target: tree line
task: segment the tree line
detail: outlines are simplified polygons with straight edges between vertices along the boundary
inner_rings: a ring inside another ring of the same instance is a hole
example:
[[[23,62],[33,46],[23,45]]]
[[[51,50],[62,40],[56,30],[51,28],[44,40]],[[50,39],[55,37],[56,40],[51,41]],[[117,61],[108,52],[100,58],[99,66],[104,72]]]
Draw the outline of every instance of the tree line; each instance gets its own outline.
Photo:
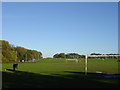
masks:
[[[53,58],[67,58],[74,59],[85,58],[85,55],[80,55],[77,53],[67,53],[69,54],[62,53],[58,53],[54,55]],[[120,58],[120,56],[114,56],[115,55],[120,55],[120,54],[107,54],[93,53],[89,54],[92,55],[97,55],[95,56],[100,55],[108,55],[108,57],[103,57],[105,56],[101,57],[88,57],[91,58],[110,58],[108,59],[113,58],[111,59],[116,58],[114,59]],[[109,56],[109,55],[113,55],[113,56]]]
[[[34,59],[35,60],[41,59],[42,57],[42,53],[38,51],[34,50],[27,49],[23,47],[17,46],[16,47],[8,42],[9,41],[1,40],[0,41],[0,51],[3,53],[0,55],[0,59],[1,58],[3,59],[0,61],[5,62],[13,62],[22,60],[29,61]]]
[[[1,40],[0,41],[0,60],[1,58],[0,62],[13,62],[17,61],[24,60],[27,62],[31,61],[32,60],[38,60],[42,58],[43,58],[42,55],[42,53],[38,51],[34,50],[27,49],[23,47],[17,46],[16,47],[8,42],[9,41]],[[53,58],[68,58],[75,59],[73,58],[77,59],[81,58],[85,58],[85,55],[80,55],[76,53],[66,53],[68,54],[62,53],[58,53],[54,55],[53,54]],[[89,54],[92,55],[120,55],[118,54],[107,54],[93,53]]]
[[[80,55],[76,53],[67,53],[69,54],[62,53],[58,53],[54,55],[53,58],[67,58],[74,59],[85,58],[85,55]]]

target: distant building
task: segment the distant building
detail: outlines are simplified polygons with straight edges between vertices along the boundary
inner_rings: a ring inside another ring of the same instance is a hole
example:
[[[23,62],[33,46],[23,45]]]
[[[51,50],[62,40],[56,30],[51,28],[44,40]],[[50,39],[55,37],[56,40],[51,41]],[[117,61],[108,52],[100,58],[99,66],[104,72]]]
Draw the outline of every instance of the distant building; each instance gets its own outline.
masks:
[[[75,58],[79,58],[79,56],[75,55],[69,55],[70,58],[74,59]]]
[[[88,55],[87,54],[88,58],[92,58],[103,59],[109,59],[107,58],[111,59],[113,58],[114,59],[118,59],[120,56],[120,55],[111,55],[105,54],[103,55]]]

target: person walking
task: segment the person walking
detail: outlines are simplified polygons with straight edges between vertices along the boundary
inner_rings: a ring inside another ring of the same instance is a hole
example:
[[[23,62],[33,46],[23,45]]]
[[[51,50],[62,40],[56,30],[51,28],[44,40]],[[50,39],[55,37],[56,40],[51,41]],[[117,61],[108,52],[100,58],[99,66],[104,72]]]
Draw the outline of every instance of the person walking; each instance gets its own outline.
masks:
[[[17,67],[18,69],[18,63],[14,63],[13,66],[13,70],[14,72]]]

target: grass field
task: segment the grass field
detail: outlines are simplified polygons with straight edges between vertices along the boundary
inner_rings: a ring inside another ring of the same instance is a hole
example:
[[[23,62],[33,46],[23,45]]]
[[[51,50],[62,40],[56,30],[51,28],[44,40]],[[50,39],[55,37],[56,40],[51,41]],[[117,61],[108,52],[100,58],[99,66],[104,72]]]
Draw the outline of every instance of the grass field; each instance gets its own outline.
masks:
[[[81,58],[77,64],[75,61],[68,61],[67,64],[65,59],[44,59],[36,62],[27,63],[19,63],[19,65],[17,71],[15,72],[12,71],[12,63],[5,63],[2,65],[3,79],[3,88],[93,88],[98,87],[96,88],[108,87],[106,88],[114,87],[118,87],[118,85],[119,77],[103,77],[107,74],[120,74],[118,71],[118,62],[115,62],[118,60],[112,59],[101,60],[99,59],[88,59],[88,73],[89,74],[85,75],[85,60]],[[100,72],[105,72],[103,73],[95,73],[99,71]],[[6,69],[8,70],[5,70]]]

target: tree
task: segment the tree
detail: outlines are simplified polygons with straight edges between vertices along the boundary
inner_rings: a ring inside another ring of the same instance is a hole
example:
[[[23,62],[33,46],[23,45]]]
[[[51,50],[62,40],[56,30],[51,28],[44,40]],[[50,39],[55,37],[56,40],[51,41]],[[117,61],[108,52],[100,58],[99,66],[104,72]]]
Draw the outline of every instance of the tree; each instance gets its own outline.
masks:
[[[27,53],[27,49],[26,49],[23,47],[17,46],[16,48],[15,46],[15,51],[17,55],[17,59],[18,61],[21,60],[25,60],[25,54]]]
[[[70,58],[80,58],[80,55],[76,53],[69,53],[65,55],[67,56],[65,57]]]
[[[61,54],[56,54],[52,57],[57,58],[66,58],[66,57],[65,53],[59,53]]]
[[[59,54],[56,54],[52,57],[55,58],[59,58],[58,55]]]
[[[59,58],[66,58],[66,57],[65,53],[61,53],[57,56],[59,56]]]
[[[67,53],[69,54],[62,53],[58,53],[60,54],[56,54],[52,57],[55,58],[67,58],[76,59],[81,58],[85,58],[85,55],[80,55],[76,53]]]
[[[8,41],[3,40],[1,41],[0,42],[2,42],[2,62],[11,62],[16,60],[14,49],[14,47],[12,47],[11,43],[10,45]]]
[[[2,52],[2,55],[1,53],[0,58],[2,58],[2,62],[12,62],[22,60],[26,60],[26,55],[27,57],[27,61],[34,59],[38,59],[42,58],[42,53],[37,51],[38,50],[33,50],[27,49],[23,47],[18,46],[16,47],[13,45],[8,43],[10,42],[4,40],[0,40],[0,52]]]
[[[103,54],[97,53],[91,53],[91,55],[101,55]]]

